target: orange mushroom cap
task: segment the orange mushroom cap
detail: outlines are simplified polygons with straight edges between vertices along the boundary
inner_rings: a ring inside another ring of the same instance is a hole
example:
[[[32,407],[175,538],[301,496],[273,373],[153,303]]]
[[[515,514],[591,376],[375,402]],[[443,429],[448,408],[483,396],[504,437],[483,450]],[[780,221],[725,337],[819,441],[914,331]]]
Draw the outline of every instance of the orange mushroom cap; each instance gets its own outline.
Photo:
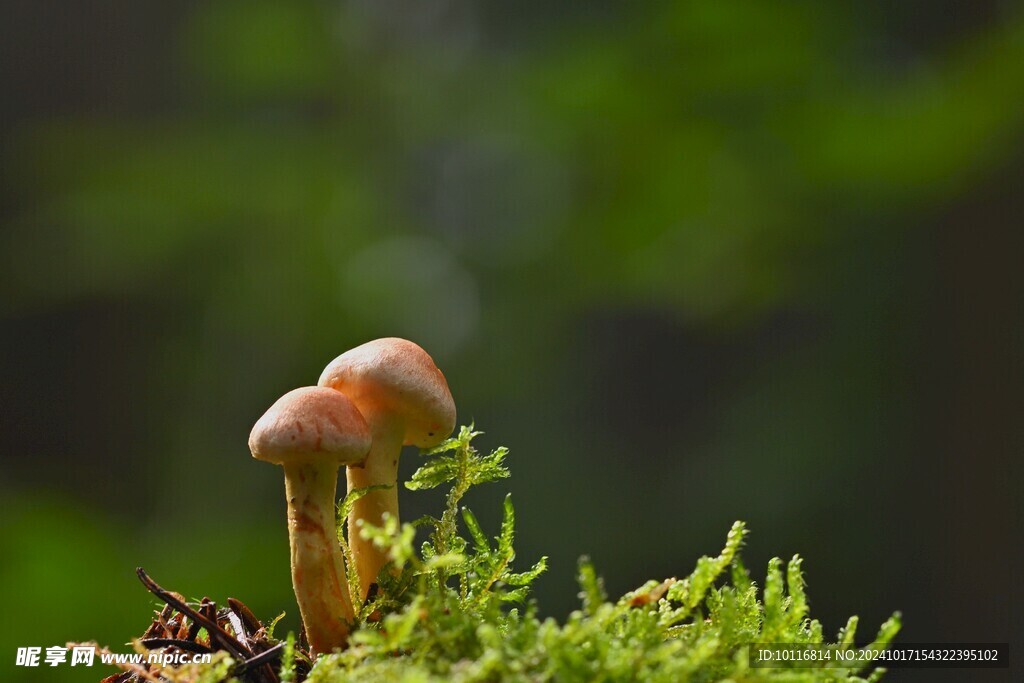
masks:
[[[386,412],[399,416],[404,422],[404,444],[429,449],[441,443],[454,430],[456,417],[455,405],[445,378],[430,356],[417,344],[401,338],[383,338],[365,343],[342,354],[329,363],[319,378],[318,384],[322,387],[330,387],[347,395],[363,414],[368,416],[377,412]]]
[[[317,386],[294,389],[278,399],[254,425],[249,438],[249,446],[254,458],[280,465],[296,462],[327,460],[343,465],[359,464],[365,459],[371,445],[371,436],[365,420],[356,407],[345,395],[332,389]]]

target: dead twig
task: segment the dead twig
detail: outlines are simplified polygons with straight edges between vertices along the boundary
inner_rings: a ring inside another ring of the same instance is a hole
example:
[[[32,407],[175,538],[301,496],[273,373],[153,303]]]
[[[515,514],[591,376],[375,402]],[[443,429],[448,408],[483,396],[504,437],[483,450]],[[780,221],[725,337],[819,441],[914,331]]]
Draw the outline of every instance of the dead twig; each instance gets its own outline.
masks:
[[[156,649],[170,647],[174,647],[186,651],[198,654],[202,654],[213,653],[212,649],[204,645],[187,640],[171,638],[144,638],[139,641],[148,649]]]
[[[233,671],[234,675],[239,676],[260,666],[267,665],[271,662],[279,660],[285,645],[281,643],[236,666]],[[278,679],[275,674],[274,679]]]
[[[136,572],[140,580],[148,590],[172,607],[204,627],[210,636],[212,646],[214,640],[235,658],[243,661],[249,658],[251,654],[232,636],[219,626],[215,618],[211,619],[190,607],[182,600],[169,591],[165,590],[149,577],[142,568],[138,567]]]

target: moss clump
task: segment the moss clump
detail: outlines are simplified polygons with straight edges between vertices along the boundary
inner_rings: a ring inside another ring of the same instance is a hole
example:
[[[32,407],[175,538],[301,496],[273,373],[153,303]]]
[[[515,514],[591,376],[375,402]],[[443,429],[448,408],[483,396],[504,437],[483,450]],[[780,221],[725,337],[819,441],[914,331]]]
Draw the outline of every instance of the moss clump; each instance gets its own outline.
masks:
[[[389,518],[382,528],[364,526],[359,532],[389,554],[390,561],[378,578],[379,592],[361,609],[349,649],[318,659],[307,680],[318,683],[365,681],[439,682],[502,681],[782,681],[847,681],[878,680],[884,671],[822,666],[815,668],[751,668],[747,646],[752,643],[825,643],[821,623],[809,618],[800,558],[771,561],[760,591],[738,557],[747,529],[738,521],[729,532],[724,549],[717,557],[701,557],[692,573],[681,580],[651,581],[615,601],[608,600],[594,567],[584,558],[579,568],[582,608],[572,613],[564,624],[538,619],[529,595],[530,584],[547,568],[544,557],[524,572],[513,572],[514,508],[506,497],[502,525],[496,537],[488,538],[471,512],[459,504],[469,487],[507,477],[504,448],[482,456],[470,443],[479,433],[464,427],[457,436],[425,454],[429,458],[405,486],[415,490],[451,485],[442,516],[401,525]],[[900,629],[897,615],[883,624],[870,648],[884,647]],[[836,648],[854,648],[855,616],[839,634]],[[417,527],[429,528],[429,538],[417,551],[413,546]],[[342,521],[353,501],[365,492],[355,491],[338,508]],[[296,680],[286,664],[282,669],[282,680]],[[339,539],[346,554],[349,548],[340,524]]]

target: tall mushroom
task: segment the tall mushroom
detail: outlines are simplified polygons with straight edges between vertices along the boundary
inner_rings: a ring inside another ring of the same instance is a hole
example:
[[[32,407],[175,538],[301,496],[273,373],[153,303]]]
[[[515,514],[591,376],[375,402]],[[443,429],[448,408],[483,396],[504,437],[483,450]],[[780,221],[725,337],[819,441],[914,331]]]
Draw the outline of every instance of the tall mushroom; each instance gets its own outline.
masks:
[[[349,399],[339,392],[324,387],[304,387],[289,392],[276,401],[256,423],[249,437],[249,446],[254,458],[284,466],[293,587],[310,646],[316,655],[345,645],[354,616],[343,560],[336,534],[335,510],[338,467],[344,465],[356,465],[364,460],[370,448],[370,434],[365,420]]]
[[[355,503],[349,518],[349,541],[352,548],[363,599],[386,561],[385,554],[359,536],[357,521],[361,519],[380,526],[385,512],[398,519],[398,496],[396,487],[400,452],[403,445],[431,448],[441,443],[455,427],[455,406],[444,376],[427,353],[415,343],[399,338],[383,338],[366,343],[350,350],[333,360],[321,374],[318,385],[338,390],[348,396],[366,419],[372,435],[371,450],[362,469],[348,468],[347,475],[349,490],[376,485],[391,485],[388,489],[369,492]]]

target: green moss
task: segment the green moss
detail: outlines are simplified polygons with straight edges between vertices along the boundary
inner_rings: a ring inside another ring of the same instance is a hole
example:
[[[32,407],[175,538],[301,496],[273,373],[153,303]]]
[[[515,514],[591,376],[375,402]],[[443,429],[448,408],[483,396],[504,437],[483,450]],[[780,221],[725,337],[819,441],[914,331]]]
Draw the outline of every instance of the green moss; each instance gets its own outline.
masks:
[[[884,671],[849,668],[751,668],[746,645],[753,643],[825,643],[821,623],[809,618],[800,558],[770,561],[762,590],[757,587],[738,557],[747,531],[742,523],[735,523],[719,556],[700,558],[693,572],[681,580],[651,581],[616,600],[608,600],[595,568],[584,558],[578,567],[582,609],[571,613],[564,624],[538,618],[529,592],[532,582],[547,568],[543,557],[523,572],[514,571],[514,507],[506,497],[499,533],[491,540],[470,511],[459,504],[469,487],[507,477],[504,448],[482,456],[470,443],[479,433],[464,427],[458,436],[426,454],[429,459],[405,486],[415,490],[451,484],[445,508],[439,518],[427,517],[402,526],[390,518],[382,528],[363,527],[360,533],[388,552],[392,562],[381,571],[378,596],[362,608],[349,650],[319,659],[308,680],[320,683],[363,681],[439,682],[500,681],[775,681],[876,681]],[[871,647],[884,647],[899,630],[898,615],[884,623]],[[854,616],[838,636],[836,647],[852,649],[857,621]],[[429,539],[417,550],[413,546],[417,526],[429,528]],[[353,492],[339,508],[341,518],[360,492]]]

